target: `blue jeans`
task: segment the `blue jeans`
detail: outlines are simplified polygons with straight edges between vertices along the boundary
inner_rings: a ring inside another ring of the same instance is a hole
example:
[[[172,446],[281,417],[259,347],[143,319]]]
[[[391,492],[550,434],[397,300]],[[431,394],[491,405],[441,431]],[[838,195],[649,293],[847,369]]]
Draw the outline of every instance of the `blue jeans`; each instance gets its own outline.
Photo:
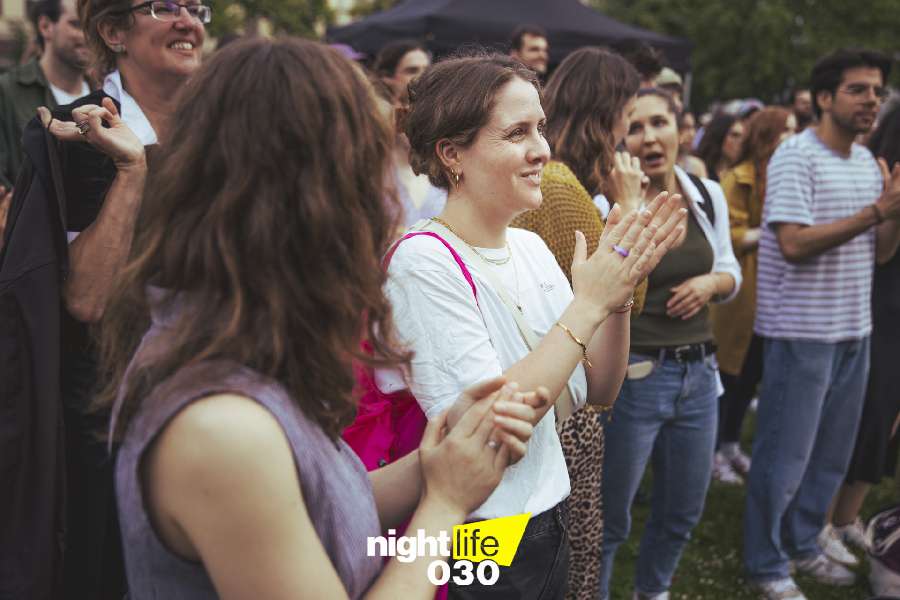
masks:
[[[636,567],[635,590],[650,595],[667,591],[683,549],[701,516],[707,489],[710,481],[717,426],[717,365],[714,355],[698,361],[682,363],[672,359],[656,363],[653,372],[643,379],[626,379],[618,396],[610,423],[606,424],[602,488],[603,494],[604,533],[600,580],[600,598],[607,598],[617,547],[627,539],[631,524],[630,508],[648,463],[652,459],[653,481],[651,514],[643,535]],[[649,360],[646,355],[630,354],[629,363]]]
[[[827,508],[841,483],[849,463],[860,418],[869,366],[869,338],[863,340],[834,343],[771,339],[765,340],[763,377],[749,480],[744,532],[744,560],[748,578],[758,583],[785,578],[789,575],[789,558],[802,559],[813,557],[821,552],[816,539],[825,522]]]

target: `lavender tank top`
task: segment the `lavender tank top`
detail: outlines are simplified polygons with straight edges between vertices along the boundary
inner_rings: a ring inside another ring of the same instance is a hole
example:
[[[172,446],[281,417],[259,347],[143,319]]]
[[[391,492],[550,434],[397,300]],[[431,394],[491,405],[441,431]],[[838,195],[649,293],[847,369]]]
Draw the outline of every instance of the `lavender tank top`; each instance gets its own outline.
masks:
[[[154,530],[143,502],[140,474],[140,463],[146,449],[171,419],[194,400],[217,393],[235,393],[254,399],[271,412],[285,432],[294,456],[306,508],[317,533],[350,598],[361,597],[383,566],[380,557],[366,557],[366,537],[379,535],[379,523],[372,490],[364,465],[343,440],[333,441],[293,403],[280,385],[241,365],[224,361],[212,361],[185,368],[154,388],[130,423],[116,460],[116,488],[129,588],[129,600],[197,600],[217,597],[214,587],[202,564],[186,560],[169,551]],[[145,338],[130,368],[139,360],[159,325],[156,321]]]

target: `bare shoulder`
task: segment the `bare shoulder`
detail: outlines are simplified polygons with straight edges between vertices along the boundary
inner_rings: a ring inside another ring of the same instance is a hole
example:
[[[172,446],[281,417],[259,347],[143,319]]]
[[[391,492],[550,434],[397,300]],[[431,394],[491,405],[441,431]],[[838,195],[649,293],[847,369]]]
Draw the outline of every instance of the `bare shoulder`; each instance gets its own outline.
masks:
[[[253,399],[233,394],[219,394],[197,400],[178,413],[163,430],[149,450],[144,463],[144,476],[156,510],[173,514],[182,513],[201,497],[238,494],[270,477],[281,477],[294,472],[293,457],[285,434],[275,417],[264,407]]]

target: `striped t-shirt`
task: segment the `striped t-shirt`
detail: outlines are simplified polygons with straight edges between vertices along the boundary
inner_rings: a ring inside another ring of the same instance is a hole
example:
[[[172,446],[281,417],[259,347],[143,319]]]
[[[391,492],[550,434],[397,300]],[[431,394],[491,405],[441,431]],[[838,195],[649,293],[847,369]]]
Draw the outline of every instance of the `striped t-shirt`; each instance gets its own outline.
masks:
[[[876,201],[882,190],[882,177],[875,159],[865,147],[854,143],[849,157],[841,156],[826,146],[810,128],[782,143],[773,156],[767,169],[767,186],[759,251],[757,310],[754,331],[761,336],[784,339],[799,339],[832,343],[863,338],[871,333],[870,300],[875,253],[875,230],[871,228],[847,242],[810,259],[797,263],[789,263],[781,253],[773,226],[778,223],[792,223],[811,226],[829,223],[852,215]]]

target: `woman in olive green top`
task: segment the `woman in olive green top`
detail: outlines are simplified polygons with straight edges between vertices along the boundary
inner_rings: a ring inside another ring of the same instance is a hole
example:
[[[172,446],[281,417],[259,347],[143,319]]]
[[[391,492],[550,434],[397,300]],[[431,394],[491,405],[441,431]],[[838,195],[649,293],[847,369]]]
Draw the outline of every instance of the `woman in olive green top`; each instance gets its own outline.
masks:
[[[700,516],[711,473],[717,422],[717,401],[720,385],[714,353],[708,302],[731,299],[740,285],[741,273],[731,247],[727,205],[720,187],[712,181],[693,178],[676,165],[678,142],[678,111],[668,92],[655,89],[639,91],[626,139],[627,151],[640,158],[642,171],[650,178],[647,198],[663,189],[681,195],[689,214],[683,237],[650,274],[643,312],[631,321],[631,348],[627,375],[606,430],[606,458],[603,465],[604,533],[600,597],[607,598],[616,548],[627,539],[631,522],[630,507],[648,462],[652,459],[654,472],[651,516],[643,534],[636,570],[635,590],[637,598],[655,598],[667,592],[684,546]]]

